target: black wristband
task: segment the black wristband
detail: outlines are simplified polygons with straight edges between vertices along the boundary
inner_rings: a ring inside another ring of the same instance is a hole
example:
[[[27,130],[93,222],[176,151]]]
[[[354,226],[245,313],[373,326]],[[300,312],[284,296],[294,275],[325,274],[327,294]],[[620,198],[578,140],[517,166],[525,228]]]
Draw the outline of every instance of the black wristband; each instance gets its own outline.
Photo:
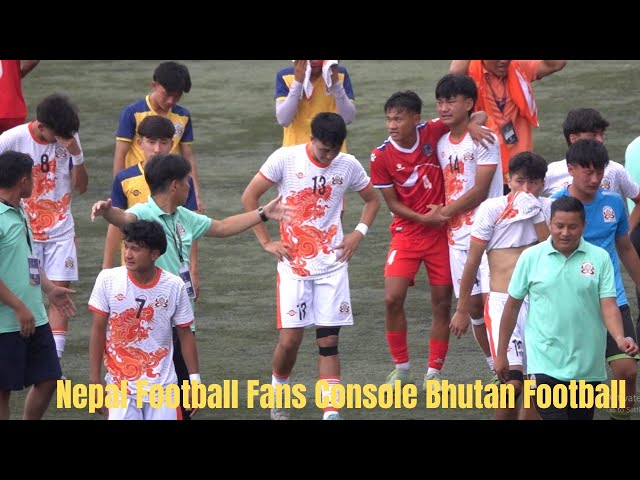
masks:
[[[267,216],[264,211],[264,208],[261,206],[260,205],[257,211],[260,217],[263,222],[267,222],[269,218]]]

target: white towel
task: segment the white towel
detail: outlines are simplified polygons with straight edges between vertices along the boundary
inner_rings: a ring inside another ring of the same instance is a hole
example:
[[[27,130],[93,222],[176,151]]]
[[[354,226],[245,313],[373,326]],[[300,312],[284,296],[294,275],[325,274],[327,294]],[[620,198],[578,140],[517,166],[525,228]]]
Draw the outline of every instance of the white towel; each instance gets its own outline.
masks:
[[[324,80],[328,89],[332,86],[331,73],[331,65],[338,65],[338,60],[324,60],[322,70],[322,76]],[[311,97],[313,93],[313,85],[310,80],[311,70],[311,66],[310,61],[307,61],[307,65],[305,73],[305,77],[303,83],[303,92],[307,98]]]

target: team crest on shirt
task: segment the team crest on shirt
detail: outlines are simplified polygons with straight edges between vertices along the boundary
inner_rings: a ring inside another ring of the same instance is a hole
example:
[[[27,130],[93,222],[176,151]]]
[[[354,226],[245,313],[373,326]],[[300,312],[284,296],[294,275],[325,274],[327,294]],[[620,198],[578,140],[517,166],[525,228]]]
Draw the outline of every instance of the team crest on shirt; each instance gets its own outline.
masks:
[[[298,179],[302,179],[304,177],[304,173],[300,172],[299,171],[296,175]]]
[[[339,309],[340,313],[344,314],[348,314],[350,311],[350,307],[349,303],[345,302],[342,302]]]
[[[161,296],[158,296],[153,305],[157,308],[167,308],[169,303],[168,298],[163,295],[159,295]]]
[[[399,162],[396,166],[396,170],[399,171],[404,170],[404,166],[400,163]]]
[[[341,185],[344,183],[344,179],[342,176],[338,175],[334,175],[331,179],[331,183],[334,185]]]
[[[434,151],[433,147],[431,144],[427,143],[422,147],[422,151],[426,157],[430,157],[433,155]]]
[[[595,274],[595,269],[594,265],[590,262],[586,261],[581,265],[580,270],[580,274],[584,276],[588,276],[593,277]]]
[[[72,269],[74,268],[75,263],[73,258],[71,257],[67,257],[65,260],[64,264],[65,268]]]
[[[63,158],[67,156],[67,152],[66,148],[60,145],[57,145],[55,148],[55,157],[58,158]]]
[[[603,216],[603,220],[606,224],[607,223],[615,222],[616,218],[615,211],[611,207],[607,205],[608,206],[604,206],[602,212]]]
[[[115,295],[116,300],[121,301],[123,301],[125,297],[125,295],[121,293],[119,293]]]
[[[182,137],[184,130],[183,125],[180,123],[176,122],[175,124],[174,122],[175,132],[175,136],[179,137],[180,138]]]
[[[611,180],[607,177],[603,177],[600,187],[600,188],[608,190],[612,189],[611,188]]]
[[[474,157],[473,152],[469,151],[466,151],[463,156],[463,161],[466,162],[470,162],[474,160]]]
[[[138,190],[136,189],[132,191],[132,193],[134,196],[138,196],[142,193]]]

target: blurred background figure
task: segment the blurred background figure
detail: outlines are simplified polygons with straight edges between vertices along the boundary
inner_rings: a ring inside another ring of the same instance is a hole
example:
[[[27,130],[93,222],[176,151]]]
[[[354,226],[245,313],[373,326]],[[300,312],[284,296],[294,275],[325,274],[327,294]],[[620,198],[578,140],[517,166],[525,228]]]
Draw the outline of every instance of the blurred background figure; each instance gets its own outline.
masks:
[[[22,90],[22,78],[32,71],[41,60],[0,60],[0,134],[9,129],[24,123],[27,116],[27,109]]]

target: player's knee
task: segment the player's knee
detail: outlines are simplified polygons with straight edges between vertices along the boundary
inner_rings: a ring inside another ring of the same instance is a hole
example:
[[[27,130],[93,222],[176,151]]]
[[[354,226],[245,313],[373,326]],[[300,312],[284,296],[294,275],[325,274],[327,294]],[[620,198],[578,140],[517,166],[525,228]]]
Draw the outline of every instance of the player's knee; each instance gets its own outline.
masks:
[[[336,336],[337,337],[339,335],[340,327],[321,327],[316,329],[316,339],[320,339],[332,336]]]
[[[471,317],[471,322],[474,326],[478,326],[485,325],[485,322],[484,317],[480,316],[482,317],[476,318]]]
[[[325,357],[334,356],[338,355],[338,347],[339,346],[335,345],[333,346],[325,347],[319,346],[319,355]]]
[[[518,399],[522,392],[524,381],[524,376],[523,372],[519,370],[514,370],[512,369],[508,371],[509,377],[507,383],[513,385],[515,392],[515,399]]]

